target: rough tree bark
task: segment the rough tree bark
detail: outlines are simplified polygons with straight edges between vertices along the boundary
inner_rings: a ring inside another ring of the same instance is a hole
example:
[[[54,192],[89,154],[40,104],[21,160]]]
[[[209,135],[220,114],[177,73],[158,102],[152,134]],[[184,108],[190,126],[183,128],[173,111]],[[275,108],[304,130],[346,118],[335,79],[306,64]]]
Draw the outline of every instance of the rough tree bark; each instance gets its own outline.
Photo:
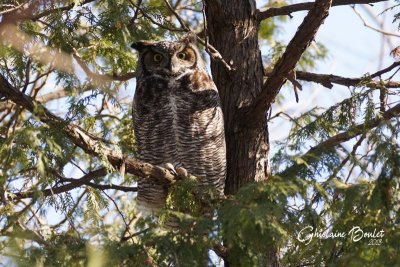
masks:
[[[225,192],[227,194],[234,194],[242,186],[250,182],[268,179],[268,154],[269,148],[267,127],[265,119],[258,121],[253,127],[245,128],[241,127],[240,115],[243,109],[249,106],[260,92],[263,84],[263,69],[260,50],[258,44],[258,25],[256,4],[254,0],[226,0],[216,1],[206,0],[206,16],[210,43],[220,52],[222,56],[235,70],[229,71],[221,64],[212,61],[211,67],[214,80],[220,93],[225,119],[227,150],[227,165],[228,169]]]
[[[225,192],[227,194],[234,194],[242,186],[250,182],[266,180],[269,176],[268,155],[269,150],[267,117],[266,113],[286,80],[287,75],[292,72],[300,58],[312,41],[319,27],[327,16],[333,0],[317,0],[307,15],[285,51],[274,67],[272,73],[263,85],[263,78],[264,74],[260,49],[258,45],[258,33],[261,16],[257,9],[255,0],[223,0],[217,1],[205,0],[209,41],[220,53],[225,60],[231,64],[234,70],[230,71],[222,65],[215,62],[210,63],[214,80],[220,93],[225,122],[227,149],[227,165],[228,169]],[[264,253],[269,262],[269,266],[279,266],[277,250],[273,249]],[[231,266],[228,251],[228,256],[225,260],[225,266]]]
[[[261,92],[263,84],[263,68],[260,49],[258,43],[258,34],[259,26],[255,1],[231,0],[214,1],[208,0],[206,4],[206,17],[210,42],[221,54],[225,61],[232,65],[234,70],[230,71],[218,62],[211,62],[211,68],[214,80],[220,93],[225,122],[227,149],[227,176],[225,194],[235,194],[241,186],[254,181],[261,181],[268,178],[268,157],[269,147],[266,117],[246,128],[242,127],[241,116],[242,111],[250,106],[257,95]],[[271,262],[270,266],[279,266],[277,261],[278,257],[275,251],[266,251],[266,255]],[[229,262],[229,252],[225,260],[225,266],[234,266]]]

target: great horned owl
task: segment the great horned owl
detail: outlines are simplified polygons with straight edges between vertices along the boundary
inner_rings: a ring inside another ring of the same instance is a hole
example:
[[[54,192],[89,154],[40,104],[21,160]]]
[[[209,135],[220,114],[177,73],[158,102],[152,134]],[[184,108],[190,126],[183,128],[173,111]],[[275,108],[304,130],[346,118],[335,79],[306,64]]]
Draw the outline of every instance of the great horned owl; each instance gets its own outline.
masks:
[[[139,52],[137,84],[133,104],[133,120],[138,152],[137,157],[141,160],[156,165],[163,165],[169,163],[175,166],[183,167],[199,179],[201,187],[214,187],[222,196],[224,188],[226,172],[226,153],[223,118],[218,91],[207,70],[199,52],[195,45],[195,37],[188,35],[175,42],[162,41],[158,42],[143,41],[135,43],[131,46]],[[167,190],[164,185],[152,179],[141,178],[138,182],[138,190],[137,201],[138,209],[146,213],[163,207],[167,196]]]

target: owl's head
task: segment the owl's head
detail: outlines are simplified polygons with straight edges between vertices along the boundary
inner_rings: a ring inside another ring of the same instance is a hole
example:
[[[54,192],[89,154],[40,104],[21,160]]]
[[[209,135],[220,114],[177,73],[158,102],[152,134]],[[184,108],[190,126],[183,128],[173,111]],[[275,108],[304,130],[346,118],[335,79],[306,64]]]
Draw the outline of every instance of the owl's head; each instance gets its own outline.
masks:
[[[175,42],[163,41],[156,42],[150,41],[140,41],[132,44],[132,48],[136,49],[139,53],[139,69],[146,74],[157,74],[169,76],[176,76],[184,73],[188,71],[200,68],[204,68],[202,59],[195,43],[195,36],[191,35],[187,35],[180,40]]]

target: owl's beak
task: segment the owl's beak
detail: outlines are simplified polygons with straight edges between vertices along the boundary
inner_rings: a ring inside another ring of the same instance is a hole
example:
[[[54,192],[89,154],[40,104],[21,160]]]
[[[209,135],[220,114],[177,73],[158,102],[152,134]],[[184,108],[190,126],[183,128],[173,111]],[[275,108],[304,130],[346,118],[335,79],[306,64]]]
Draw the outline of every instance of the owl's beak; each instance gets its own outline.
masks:
[[[172,57],[169,63],[168,68],[171,73],[177,73],[180,69],[180,64],[179,60],[176,59],[178,58]]]

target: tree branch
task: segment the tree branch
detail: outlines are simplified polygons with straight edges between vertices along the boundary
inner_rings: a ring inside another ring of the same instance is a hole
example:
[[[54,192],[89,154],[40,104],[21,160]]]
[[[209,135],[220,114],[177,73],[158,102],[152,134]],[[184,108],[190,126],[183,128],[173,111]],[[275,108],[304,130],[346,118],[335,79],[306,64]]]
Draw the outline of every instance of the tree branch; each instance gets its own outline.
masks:
[[[296,78],[299,80],[318,83],[330,89],[333,87],[333,84],[337,84],[349,87],[352,86],[364,86],[370,88],[383,88],[381,87],[390,88],[400,88],[400,82],[394,81],[380,81],[368,80],[369,76],[362,78],[350,78],[338,76],[330,74],[318,74],[300,71],[296,71]]]
[[[263,10],[259,10],[258,16],[258,20],[261,21],[267,19],[271,17],[278,16],[289,15],[294,12],[309,10],[313,8],[315,4],[315,2],[306,2],[304,3],[300,3],[286,6],[277,8],[267,8]],[[380,2],[382,2],[385,0],[333,0],[332,2],[332,6],[350,5],[355,4],[368,4]]]
[[[112,189],[121,191],[126,192],[137,192],[137,187],[132,187],[117,185],[111,183],[111,184],[104,185],[102,184],[98,184],[94,183],[89,181],[84,181],[83,185],[85,185],[101,190],[107,190]],[[66,178],[62,177],[62,181],[64,181],[74,183],[79,180],[71,178]]]
[[[131,5],[137,9],[137,11],[140,11],[143,16],[149,20],[150,20],[150,22],[156,25],[161,28],[165,29],[169,31],[176,32],[185,32],[185,30],[184,29],[180,29],[175,27],[171,27],[159,22],[158,22],[149,15],[148,15],[144,9],[140,7],[140,4],[142,3],[136,4],[131,0],[130,1]]]
[[[255,125],[259,123],[264,116],[265,110],[267,110],[273,101],[286,80],[288,75],[295,67],[301,56],[307,48],[308,48],[321,24],[328,15],[332,0],[317,0],[314,6],[307,15],[298,29],[295,35],[288,45],[284,53],[275,65],[271,73],[271,75],[264,84],[262,91],[257,97],[248,111],[243,113],[246,118],[242,119],[246,124]]]
[[[76,1],[75,1],[70,4],[66,6],[53,9],[50,9],[46,10],[39,14],[30,16],[29,19],[35,21],[45,16],[47,16],[53,13],[59,12],[68,11],[75,7],[76,5]],[[84,5],[96,1],[94,0],[86,0],[79,3],[79,6],[83,6]]]
[[[365,27],[369,28],[375,31],[384,35],[392,36],[396,37],[400,37],[400,34],[392,32],[389,32],[379,28],[373,27],[372,25],[368,24],[366,20],[358,10],[353,6],[352,7],[352,8],[355,13],[360,19]]]
[[[379,81],[373,81],[372,79],[379,77],[386,73],[387,73],[400,66],[400,62],[395,62],[384,69],[378,71],[370,75],[366,76],[362,78],[349,78],[328,74],[318,74],[300,71],[296,71],[296,78],[302,80],[306,81],[319,83],[324,86],[328,88],[333,88],[333,83],[342,85],[347,86],[357,86],[361,84],[367,87],[372,88],[380,88],[384,87],[389,88],[400,88],[400,82],[386,81],[387,82]]]
[[[99,83],[116,80],[117,81],[126,81],[130,79],[137,77],[137,73],[135,72],[125,73],[127,74],[122,75],[112,74],[114,75],[106,74],[99,74],[92,71],[90,69],[87,65],[77,53],[77,51],[73,51],[75,52],[72,55],[73,57],[89,78],[98,84]]]
[[[42,12],[35,15],[33,12],[37,5],[38,5],[37,1],[33,1],[31,4],[25,3],[20,5],[12,10],[8,11],[7,12],[7,17],[6,19],[7,23],[14,23],[18,21],[25,20],[29,20],[36,21],[43,17],[44,17],[57,12],[69,11],[70,10],[76,6],[76,2],[75,1],[70,4],[66,6],[50,9],[52,8],[46,9]],[[96,1],[94,0],[85,0],[79,4],[79,6],[83,6],[84,5]]]
[[[37,242],[37,243],[45,246],[46,247],[50,246],[50,244],[45,240],[36,232],[27,228],[22,224],[17,221],[15,224],[14,229],[11,231],[1,231],[0,234],[1,236],[5,236],[15,238],[20,238],[26,240],[31,240]]]
[[[74,144],[83,149],[86,153],[103,158],[106,158],[118,171],[124,163],[126,172],[141,177],[155,179],[166,184],[170,184],[175,182],[178,176],[167,169],[134,159],[127,158],[115,149],[107,147],[95,136],[87,132],[78,126],[63,120],[49,111],[41,104],[30,97],[22,93],[10,85],[3,75],[0,74],[0,99],[6,99],[10,100],[16,104],[25,108],[35,115],[40,121],[61,132],[67,136]]]
[[[226,260],[228,252],[228,249],[222,245],[218,243],[217,243],[215,244],[214,244],[212,249],[215,253],[218,256],[224,260]]]
[[[350,128],[346,131],[335,135],[322,142],[308,150],[301,158],[308,163],[317,159],[320,154],[324,151],[330,150],[334,147],[355,137],[365,133],[370,130],[378,126],[382,123],[396,117],[400,116],[400,104],[397,105],[389,109],[380,116],[365,123],[356,125]],[[296,170],[296,168],[302,163],[298,164],[297,163],[292,166],[288,168],[281,173],[279,175],[284,177],[289,174]]]
[[[49,196],[62,193],[73,190],[74,189],[88,183],[95,178],[107,175],[107,171],[104,167],[100,169],[96,170],[88,173],[81,178],[79,179],[71,179],[69,184],[59,186],[50,188],[48,189],[42,190],[41,193],[44,196]],[[10,197],[10,200],[16,200],[24,198],[31,198],[35,196],[38,192],[33,190],[23,192],[15,193],[13,198]]]
[[[400,104],[397,105],[389,109],[385,112],[379,117],[367,122],[351,127],[348,131],[340,133],[331,137],[328,139],[311,148],[303,157],[310,154],[315,154],[315,152],[325,150],[333,147],[339,144],[347,141],[361,134],[365,133],[366,129],[371,129],[376,127],[382,123],[400,115]]]
[[[34,42],[32,37],[19,30],[14,24],[0,22],[0,41],[8,45],[10,45],[33,60],[52,67],[52,68],[72,75],[76,75],[74,69],[73,60],[74,58],[90,79],[92,84],[96,85],[100,85],[107,81],[126,81],[132,78],[136,77],[136,73],[132,72],[120,75],[116,74],[99,74],[91,71],[84,61],[79,56],[76,51],[72,55],[47,46],[43,43],[38,41]],[[27,43],[31,43],[35,45],[27,49]]]

